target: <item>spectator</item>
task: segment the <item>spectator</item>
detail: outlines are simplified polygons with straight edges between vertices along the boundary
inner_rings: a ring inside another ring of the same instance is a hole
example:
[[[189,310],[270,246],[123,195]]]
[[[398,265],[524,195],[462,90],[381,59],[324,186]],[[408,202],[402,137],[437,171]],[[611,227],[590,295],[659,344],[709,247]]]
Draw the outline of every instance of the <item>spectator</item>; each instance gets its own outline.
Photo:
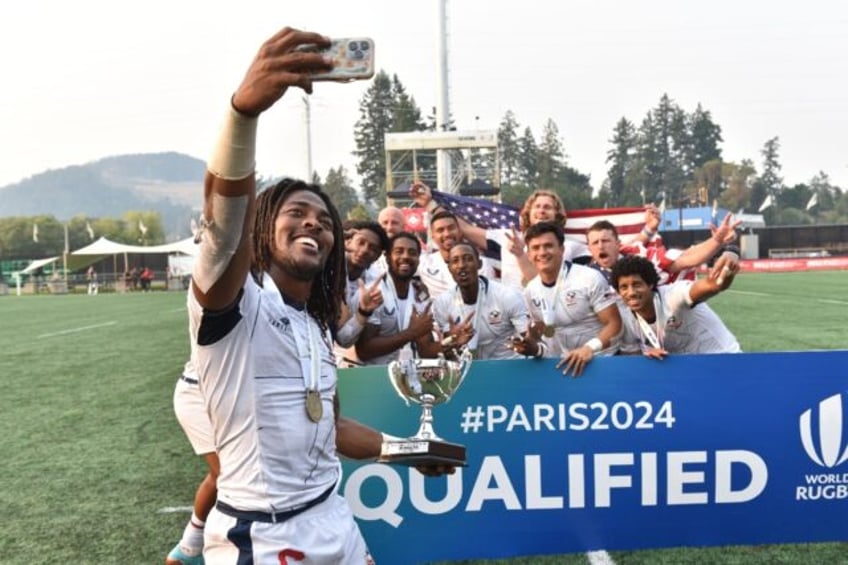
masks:
[[[98,294],[98,286],[97,273],[93,265],[88,268],[86,276],[88,284],[87,291],[89,295],[94,295]]]
[[[148,292],[151,290],[151,286],[154,276],[153,272],[149,267],[145,267],[142,271],[139,277],[141,286],[141,288],[144,292]]]

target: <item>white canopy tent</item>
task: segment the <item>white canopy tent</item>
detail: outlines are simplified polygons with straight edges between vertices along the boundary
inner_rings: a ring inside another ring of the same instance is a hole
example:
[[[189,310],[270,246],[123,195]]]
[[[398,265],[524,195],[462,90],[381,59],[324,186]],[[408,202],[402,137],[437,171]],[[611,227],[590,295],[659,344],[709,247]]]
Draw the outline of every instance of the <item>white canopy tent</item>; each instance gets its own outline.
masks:
[[[124,254],[126,267],[127,255],[131,253],[138,254],[145,254],[178,253],[193,257],[197,255],[199,249],[193,237],[171,243],[154,246],[139,246],[120,243],[109,240],[104,236],[94,242],[69,254],[67,268],[72,271],[79,269],[95,262],[106,256]],[[61,260],[61,255],[34,261],[24,269],[19,274],[30,274],[45,266]]]
[[[96,241],[82,248],[72,252],[71,255],[77,256],[88,255],[97,255],[101,256],[133,253],[140,254],[171,253],[181,253],[194,256],[198,251],[198,246],[194,242],[194,238],[190,237],[176,242],[154,246],[142,246],[125,244],[112,241],[102,236]]]

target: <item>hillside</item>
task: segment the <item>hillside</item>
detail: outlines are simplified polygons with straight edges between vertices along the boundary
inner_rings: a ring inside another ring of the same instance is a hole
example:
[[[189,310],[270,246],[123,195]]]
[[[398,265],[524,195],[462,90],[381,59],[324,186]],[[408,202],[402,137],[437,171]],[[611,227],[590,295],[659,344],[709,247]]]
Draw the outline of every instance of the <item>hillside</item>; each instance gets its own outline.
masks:
[[[197,215],[202,203],[202,181],[206,165],[203,161],[184,154],[169,152],[165,153],[111,156],[86,164],[45,171],[17,183],[0,187],[0,217],[48,214],[62,221],[81,214],[90,217],[120,217],[129,210],[154,210],[161,214],[166,232],[173,237],[188,236],[191,217]]]

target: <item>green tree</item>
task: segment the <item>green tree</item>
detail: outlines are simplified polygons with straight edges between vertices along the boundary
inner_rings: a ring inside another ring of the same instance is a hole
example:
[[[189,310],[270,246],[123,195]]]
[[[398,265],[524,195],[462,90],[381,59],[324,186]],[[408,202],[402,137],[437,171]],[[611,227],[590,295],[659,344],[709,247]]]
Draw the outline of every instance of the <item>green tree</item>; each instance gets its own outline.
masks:
[[[561,169],[564,165],[565,155],[562,142],[559,135],[558,127],[552,119],[548,119],[543,127],[541,139],[536,152],[537,186],[550,189],[554,187],[557,183]]]
[[[118,240],[123,243],[146,246],[163,244],[165,241],[165,234],[160,214],[152,211],[128,211],[123,216],[123,229]]]
[[[519,183],[533,190],[537,187],[538,166],[537,161],[538,150],[536,142],[530,127],[526,127],[522,136],[519,141],[519,165],[517,173]]]
[[[414,98],[407,94],[406,90],[396,74],[392,76],[391,90],[394,101],[391,124],[391,132],[398,132],[423,131],[427,125],[423,122],[420,109],[415,102]]]
[[[361,178],[363,195],[367,201],[381,207],[385,202],[386,163],[385,158],[385,133],[419,131],[427,128],[421,117],[421,113],[413,97],[409,96],[397,75],[390,78],[386,72],[381,70],[377,74],[360,102],[360,117],[355,125],[354,136],[356,147],[354,154],[358,159],[356,169]],[[424,157],[418,163],[420,169],[435,168],[435,160]]]
[[[688,145],[688,159],[690,168],[700,167],[711,161],[721,160],[721,150],[719,145],[723,140],[720,127],[712,121],[711,113],[703,109],[700,102],[693,113],[686,118],[690,141]]]
[[[600,195],[602,203],[614,206],[632,205],[639,202],[639,188],[635,186],[634,172],[636,158],[637,136],[634,124],[622,116],[615,126],[612,139],[608,141],[614,146],[607,154],[606,162],[610,164],[606,181]]]
[[[762,212],[768,224],[776,223],[777,216],[776,211],[780,204],[780,194],[784,188],[783,179],[780,174],[781,170],[779,155],[780,142],[778,136],[767,140],[761,151],[762,161],[762,173],[753,181],[752,188],[751,203],[759,208],[768,197],[772,198],[773,205]]]
[[[724,189],[720,194],[719,201],[719,205],[734,212],[739,210],[750,209],[751,203],[751,188],[752,180],[757,173],[751,160],[743,160],[740,164],[732,163],[722,163],[722,176]]]
[[[501,179],[503,183],[508,185],[517,182],[518,173],[520,158],[520,147],[517,132],[519,125],[512,111],[507,111],[500,124],[498,131],[498,140],[499,150],[501,154],[500,158],[501,166]]]
[[[323,185],[323,189],[330,197],[342,218],[347,218],[353,208],[359,204],[359,200],[355,190],[345,168],[341,165],[335,169],[329,169],[326,180]]]
[[[686,157],[688,150],[688,142],[685,113],[667,94],[663,94],[657,107],[653,109],[645,116],[639,129],[638,157],[637,162],[637,176],[640,187],[644,192],[643,197],[645,201],[659,201],[662,196],[666,195],[677,205],[683,202],[685,181],[689,172],[685,169]]]
[[[360,116],[355,125],[354,136],[356,147],[353,153],[357,158],[356,172],[360,175],[364,197],[381,205],[385,202],[385,184],[386,172],[384,135],[392,131],[394,103],[391,80],[386,72],[381,70],[375,76],[360,103]]]

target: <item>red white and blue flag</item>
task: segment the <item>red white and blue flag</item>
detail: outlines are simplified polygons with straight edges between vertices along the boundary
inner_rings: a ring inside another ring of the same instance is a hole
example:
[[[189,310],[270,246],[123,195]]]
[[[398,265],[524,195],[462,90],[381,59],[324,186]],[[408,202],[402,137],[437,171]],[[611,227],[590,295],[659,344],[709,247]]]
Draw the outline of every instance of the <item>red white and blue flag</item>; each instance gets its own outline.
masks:
[[[520,211],[510,206],[480,198],[462,196],[433,190],[432,197],[442,207],[464,220],[484,229],[513,228],[518,229]],[[620,236],[638,233],[644,225],[645,209],[638,207],[623,208],[568,210],[565,231],[568,237],[584,241],[586,232],[593,223],[600,220],[608,220],[615,226]]]

